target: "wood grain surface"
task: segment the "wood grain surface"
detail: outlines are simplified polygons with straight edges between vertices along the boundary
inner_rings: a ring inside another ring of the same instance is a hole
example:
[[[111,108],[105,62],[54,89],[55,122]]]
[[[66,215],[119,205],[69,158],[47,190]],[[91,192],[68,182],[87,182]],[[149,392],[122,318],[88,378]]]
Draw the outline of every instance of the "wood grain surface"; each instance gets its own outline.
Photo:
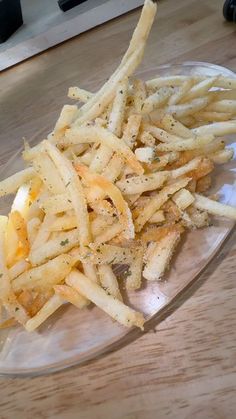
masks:
[[[234,419],[236,415],[236,256],[235,232],[233,233],[214,260],[192,287],[158,324],[153,323],[149,331],[125,347],[84,365],[44,377],[17,379],[0,378],[0,419],[32,418],[133,419],[173,418],[178,419]],[[20,144],[23,136],[29,138],[36,132],[46,132],[52,126],[61,107],[66,101],[67,86],[79,84],[83,87],[93,89],[96,84],[106,78],[116,66],[125,50],[139,13],[135,11],[90,31],[0,74],[0,142],[1,148],[0,165],[6,162]],[[217,63],[236,71],[235,24],[226,23],[222,16],[223,0],[161,0],[159,4],[158,18],[153,27],[142,68],[146,69],[160,64],[197,60]]]

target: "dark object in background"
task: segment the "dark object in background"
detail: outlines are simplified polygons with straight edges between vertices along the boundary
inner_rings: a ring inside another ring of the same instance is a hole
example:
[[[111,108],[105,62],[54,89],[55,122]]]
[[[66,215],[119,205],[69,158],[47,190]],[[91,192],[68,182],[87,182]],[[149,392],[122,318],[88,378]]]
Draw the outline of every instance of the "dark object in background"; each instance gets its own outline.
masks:
[[[225,18],[227,21],[236,22],[236,0],[226,0],[223,7],[223,14]]]
[[[2,43],[6,41],[23,23],[21,7],[20,0],[0,0],[0,43]]]
[[[58,4],[61,10],[65,12],[66,11],[88,0],[58,0]]]

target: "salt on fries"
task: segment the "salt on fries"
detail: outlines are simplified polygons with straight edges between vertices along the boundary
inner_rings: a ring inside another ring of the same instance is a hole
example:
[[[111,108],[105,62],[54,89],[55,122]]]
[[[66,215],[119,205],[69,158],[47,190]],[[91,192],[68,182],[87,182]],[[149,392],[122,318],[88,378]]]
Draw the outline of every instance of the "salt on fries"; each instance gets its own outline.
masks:
[[[124,303],[118,279],[115,274],[114,265],[126,265],[125,284],[127,290],[137,290],[141,287],[143,278],[149,281],[160,280],[168,267],[177,245],[186,229],[208,227],[210,214],[236,219],[236,209],[202,195],[209,189],[215,164],[224,164],[233,157],[233,149],[225,147],[223,136],[236,133],[236,80],[227,78],[220,75],[213,77],[177,75],[157,77],[146,82],[129,78],[140,63],[157,8],[153,0],[145,0],[141,15],[127,51],[117,69],[97,93],[92,93],[78,87],[70,87],[68,97],[82,103],[79,108],[77,104],[64,106],[53,131],[47,138],[31,149],[26,143],[23,155],[27,168],[0,182],[0,196],[16,193],[9,217],[0,216],[0,303],[6,313],[0,328],[9,327],[19,322],[30,332],[38,327],[66,301],[82,310],[92,302],[118,322],[128,327],[137,326],[143,329],[144,315],[129,307]]]

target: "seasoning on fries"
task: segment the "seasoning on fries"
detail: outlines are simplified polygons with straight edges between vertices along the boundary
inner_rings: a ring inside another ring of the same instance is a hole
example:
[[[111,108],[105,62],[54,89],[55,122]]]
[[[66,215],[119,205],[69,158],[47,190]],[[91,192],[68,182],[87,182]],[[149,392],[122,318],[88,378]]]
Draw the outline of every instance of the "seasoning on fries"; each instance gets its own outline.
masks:
[[[236,133],[236,80],[220,76],[210,77],[204,76],[168,75],[145,81],[133,78],[133,74],[141,61],[146,43],[155,17],[157,6],[153,0],[145,0],[141,15],[128,48],[119,66],[109,79],[97,92],[93,93],[76,86],[69,88],[68,97],[79,101],[80,105],[64,105],[53,132],[31,149],[26,143],[23,157],[26,163],[25,169],[0,182],[0,196],[16,194],[9,216],[0,216],[0,307],[7,315],[0,324],[0,328],[10,327],[18,322],[29,331],[35,330],[64,303],[69,303],[84,311],[91,302],[121,324],[128,327],[135,326],[143,328],[145,320],[143,315],[124,303],[119,279],[115,274],[114,265],[126,265],[125,287],[129,290],[139,290],[144,279],[148,281],[161,280],[170,263],[177,245],[188,229],[208,227],[211,214],[236,219],[236,209],[205,196],[213,178],[215,165],[227,163],[233,156],[233,149],[225,147],[224,135]]]

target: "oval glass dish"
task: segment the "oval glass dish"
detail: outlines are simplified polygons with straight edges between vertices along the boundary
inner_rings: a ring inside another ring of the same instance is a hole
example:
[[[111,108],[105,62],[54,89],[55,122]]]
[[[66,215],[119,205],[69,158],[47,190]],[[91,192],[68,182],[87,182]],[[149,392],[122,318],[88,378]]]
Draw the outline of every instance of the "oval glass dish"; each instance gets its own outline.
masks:
[[[0,374],[16,376],[23,375],[36,375],[55,371],[87,361],[109,350],[114,350],[127,342],[127,336],[135,331],[123,327],[111,319],[99,309],[94,306],[81,310],[66,304],[52,316],[36,332],[28,333],[20,326],[0,331]],[[144,282],[141,290],[124,295],[124,300],[137,310],[143,312],[147,321],[154,318],[158,321],[161,311],[194,282],[198,275],[212,259],[234,226],[234,222],[223,218],[214,217],[214,225],[208,228],[198,230],[187,233],[178,250],[169,270],[161,282]],[[212,75],[220,74],[231,77],[236,77],[236,75],[226,68],[210,64],[197,62],[187,62],[181,65],[166,65],[137,73],[136,75],[144,80],[152,78],[158,75]],[[227,164],[216,168],[214,183],[212,191],[220,191],[220,201],[236,206],[236,190],[235,186],[236,172],[235,159]],[[4,179],[23,167],[20,150],[10,160],[0,173],[0,179]],[[0,199],[0,214],[6,214],[10,208],[12,197]],[[32,140],[30,144],[34,144],[42,139],[40,131]],[[231,146],[235,148],[235,138],[232,136],[227,139]],[[141,335],[140,331],[135,336]]]

